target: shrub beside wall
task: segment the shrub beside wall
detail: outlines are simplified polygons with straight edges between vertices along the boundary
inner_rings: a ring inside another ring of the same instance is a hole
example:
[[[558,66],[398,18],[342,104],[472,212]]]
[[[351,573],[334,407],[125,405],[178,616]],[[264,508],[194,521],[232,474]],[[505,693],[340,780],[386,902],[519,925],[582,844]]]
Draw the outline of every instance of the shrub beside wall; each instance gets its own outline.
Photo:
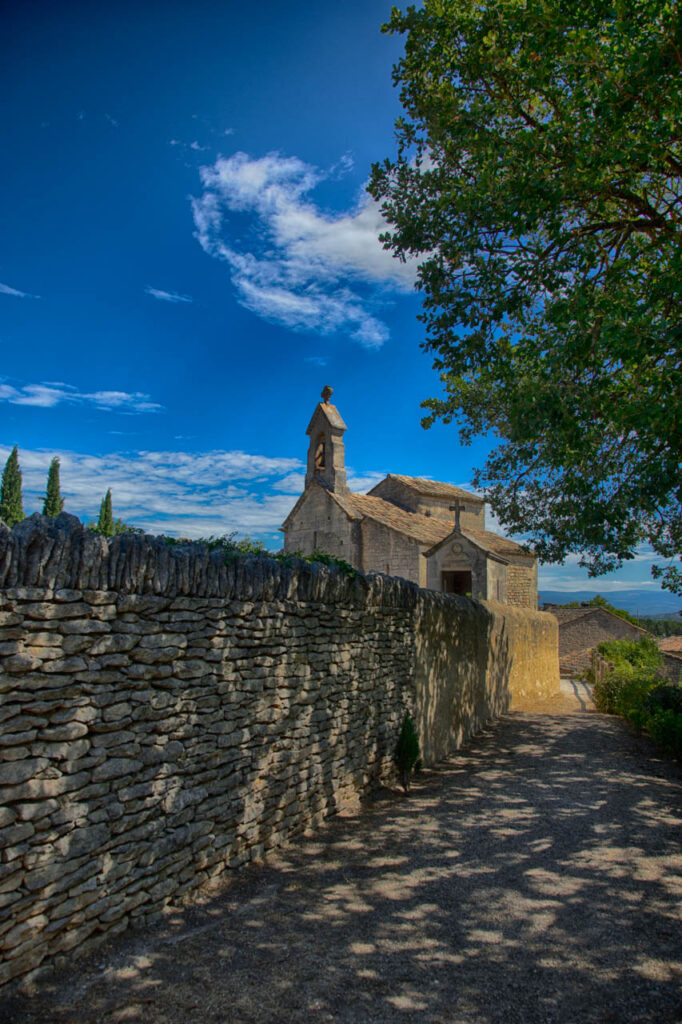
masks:
[[[636,641],[621,640],[602,643],[593,659],[592,676],[594,683],[594,698],[597,709],[606,713],[618,714],[632,723],[638,731],[646,730],[666,755],[682,760],[682,690],[678,684],[667,681],[664,677],[664,659],[653,638],[645,636]]]
[[[149,537],[123,536],[108,541],[83,529],[75,518],[63,514],[51,521],[35,515],[10,531],[0,527],[0,984],[28,973],[46,959],[137,923],[148,923],[170,901],[228,867],[237,867],[334,811],[388,772],[404,710],[414,713],[427,764],[445,755],[527,689],[549,694],[558,684],[556,625],[551,617],[422,592],[415,585],[378,576],[350,579],[333,570],[303,563],[288,566],[266,559],[239,560],[231,565],[199,545],[168,546]]]

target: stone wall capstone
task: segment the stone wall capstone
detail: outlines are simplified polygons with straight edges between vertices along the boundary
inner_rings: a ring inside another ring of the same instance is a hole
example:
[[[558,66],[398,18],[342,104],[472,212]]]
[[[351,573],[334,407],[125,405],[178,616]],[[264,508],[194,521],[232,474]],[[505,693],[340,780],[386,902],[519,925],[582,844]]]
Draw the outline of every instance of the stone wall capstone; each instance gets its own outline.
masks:
[[[0,984],[23,977],[72,950],[158,916],[168,904],[225,869],[238,867],[340,808],[390,772],[392,753],[405,708],[415,715],[427,764],[443,757],[522,694],[548,695],[558,686],[556,624],[551,616],[426,592],[407,582],[378,575],[350,577],[316,564],[246,557],[225,565],[222,554],[197,544],[170,545],[160,539],[129,534],[106,541],[64,513],[52,520],[35,515],[10,530],[0,523]]]

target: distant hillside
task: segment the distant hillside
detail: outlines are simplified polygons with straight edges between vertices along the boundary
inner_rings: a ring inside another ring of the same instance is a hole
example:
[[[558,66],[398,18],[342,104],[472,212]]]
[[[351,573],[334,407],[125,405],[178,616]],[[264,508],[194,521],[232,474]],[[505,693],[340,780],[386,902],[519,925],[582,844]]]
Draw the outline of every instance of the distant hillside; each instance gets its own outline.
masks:
[[[660,591],[651,592],[637,589],[602,592],[596,589],[588,591],[561,591],[541,590],[539,594],[540,606],[545,602],[563,604],[573,602],[590,601],[598,592],[614,606],[641,617],[649,617],[661,615],[674,616],[682,611],[682,596]]]

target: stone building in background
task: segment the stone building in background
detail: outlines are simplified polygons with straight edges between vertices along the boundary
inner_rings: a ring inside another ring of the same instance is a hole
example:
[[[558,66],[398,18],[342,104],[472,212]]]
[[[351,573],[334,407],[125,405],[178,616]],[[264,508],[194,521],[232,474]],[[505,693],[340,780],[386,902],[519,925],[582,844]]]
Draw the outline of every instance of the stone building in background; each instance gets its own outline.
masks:
[[[585,603],[579,606],[560,605],[545,603],[542,609],[554,615],[559,625],[559,646],[560,672],[563,677],[574,678],[579,676],[591,667],[592,654],[601,642],[616,640],[637,640],[650,635],[647,630],[632,623],[604,607]],[[663,657],[662,674],[671,681],[679,684],[682,680],[682,636],[657,639],[657,644]]]
[[[427,479],[390,474],[367,494],[351,493],[346,481],[344,435],[347,428],[336,407],[330,403],[332,389],[326,386],[307,429],[309,440],[305,489],[283,525],[285,551],[310,554],[317,549],[346,560],[356,568],[404,578],[429,589],[532,608],[537,608],[537,559],[527,548],[485,529],[485,509],[483,499],[458,487]]]
[[[559,654],[561,675],[565,677],[576,677],[589,668],[591,664],[592,653],[601,642],[615,640],[636,640],[648,635],[647,631],[631,623],[627,620],[598,605],[583,604],[577,607],[565,605],[543,604],[543,610],[552,613],[559,622]]]

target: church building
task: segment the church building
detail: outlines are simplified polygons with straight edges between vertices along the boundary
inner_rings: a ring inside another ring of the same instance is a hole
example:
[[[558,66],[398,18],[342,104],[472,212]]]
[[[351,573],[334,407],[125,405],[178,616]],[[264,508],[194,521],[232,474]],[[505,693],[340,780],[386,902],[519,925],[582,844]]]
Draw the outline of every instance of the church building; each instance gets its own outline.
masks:
[[[310,554],[316,549],[344,559],[358,569],[401,577],[429,589],[537,609],[537,561],[531,550],[486,529],[484,500],[456,486],[422,478],[389,474],[367,494],[352,493],[347,485],[343,436],[347,428],[336,407],[330,403],[332,388],[325,387],[307,429],[309,440],[305,489],[283,525],[285,551]]]

